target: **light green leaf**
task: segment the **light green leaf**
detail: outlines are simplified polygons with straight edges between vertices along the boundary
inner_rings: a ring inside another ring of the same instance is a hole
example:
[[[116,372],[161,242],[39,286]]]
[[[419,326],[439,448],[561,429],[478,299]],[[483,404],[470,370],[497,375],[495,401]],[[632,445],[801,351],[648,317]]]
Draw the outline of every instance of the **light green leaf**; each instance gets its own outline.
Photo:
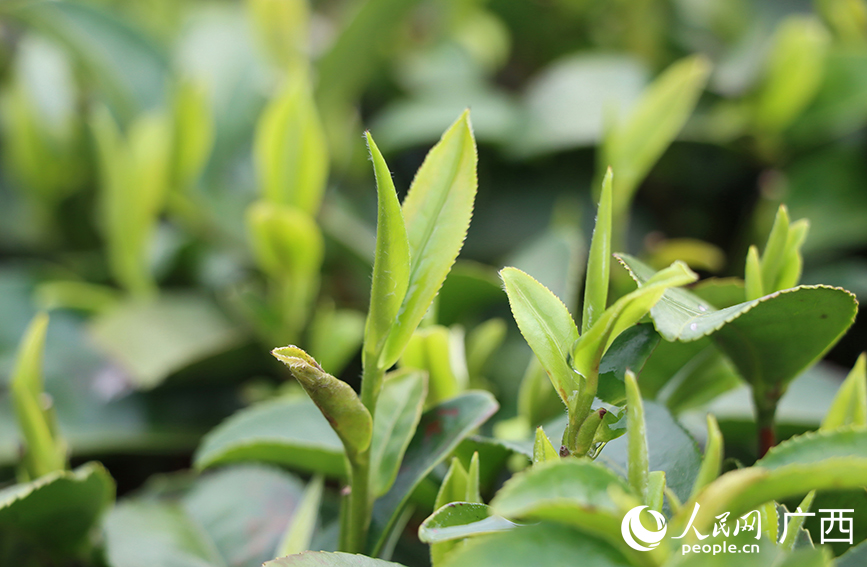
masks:
[[[587,459],[568,458],[538,465],[515,475],[503,486],[491,502],[491,509],[494,514],[513,520],[544,521],[553,521],[570,525],[586,533],[601,537],[618,545],[624,544],[619,530],[622,518],[620,506],[612,497],[613,492],[619,490],[628,495],[631,491],[616,474],[601,465]]]
[[[612,195],[613,173],[609,166],[603,180],[597,215],[589,252],[585,277],[583,312],[581,332],[586,333],[605,310],[607,305],[610,270],[612,227]]]
[[[804,516],[794,516],[790,518],[786,531],[786,538],[778,543],[783,548],[789,550],[793,549],[798,535],[802,528],[806,517]],[[798,511],[809,513],[816,494],[814,490],[808,493],[797,507]]]
[[[773,39],[764,82],[759,91],[755,111],[756,126],[763,132],[774,133],[781,132],[795,120],[813,99],[821,85],[827,49],[830,43],[830,36],[815,16],[793,15],[785,19],[778,27]]]
[[[314,401],[342,441],[348,457],[351,461],[360,453],[368,449],[371,442],[373,425],[371,415],[361,402],[358,396],[349,385],[325,372],[313,358],[297,347],[291,345],[272,350],[272,355],[286,365],[310,397]]]
[[[501,517],[491,515],[491,508],[484,504],[468,502],[452,502],[439,508],[424,521],[419,528],[419,538],[423,543],[436,544],[494,532],[511,530],[517,525]]]
[[[399,516],[413,491],[429,473],[453,451],[463,439],[490,417],[500,407],[489,392],[471,391],[435,406],[424,413],[406,453],[396,480],[389,491],[374,504],[370,534],[372,556],[378,553],[393,530]]]
[[[641,497],[642,502],[648,504],[648,476],[649,472],[648,445],[643,403],[635,376],[631,371],[626,371],[626,384],[628,448],[629,455],[628,462],[628,479],[633,492]]]
[[[0,491],[0,541],[6,550],[18,548],[24,553],[23,557],[35,557],[47,553],[56,553],[68,556],[81,550],[86,545],[92,530],[103,511],[114,501],[115,489],[114,481],[99,463],[88,463],[72,471],[55,471],[26,484],[17,484]]]
[[[857,360],[853,368],[839,389],[833,401],[821,426],[821,430],[830,430],[849,425],[859,427],[867,427],[867,353],[862,353]]]
[[[229,463],[251,461],[266,462],[312,472],[319,472],[334,477],[342,477],[347,474],[344,459],[343,445],[325,418],[311,400],[304,395],[266,401],[237,412],[205,436],[194,456],[194,465],[198,470]]]
[[[576,342],[573,348],[572,368],[584,377],[593,375],[598,367],[605,352],[619,334],[639,321],[660,300],[667,289],[691,283],[698,278],[684,263],[677,261],[669,267],[654,274],[643,286],[619,299],[601,315],[596,324]]]
[[[263,567],[388,567],[404,567],[399,564],[369,557],[362,555],[339,552],[335,553],[321,552],[307,552],[285,557],[266,562]]]
[[[313,99],[307,74],[299,71],[293,75],[291,82],[264,110],[257,126],[254,147],[254,156],[262,197],[270,203],[292,206],[310,215],[315,215],[319,208],[327,181],[329,164],[328,151],[324,134]]]
[[[467,492],[467,472],[457,457],[453,457],[448,470],[439,488],[434,505],[435,510],[453,502],[462,502]]]
[[[424,370],[429,374],[427,405],[429,406],[454,397],[467,387],[468,377],[464,366],[456,363],[462,354],[455,351],[463,346],[453,339],[453,330],[437,324],[417,330],[407,344],[399,362],[401,368]]]
[[[236,330],[210,302],[198,296],[174,294],[163,294],[159,298],[127,301],[91,321],[90,332],[97,346],[112,358],[130,376],[137,387],[146,390],[155,387],[171,374],[189,365],[226,350],[237,345],[240,338]]]
[[[208,160],[215,139],[215,124],[205,88],[201,85],[188,81],[182,81],[175,89],[173,109],[172,178],[172,187],[183,192],[191,189],[198,179]]]
[[[402,459],[420,420],[427,392],[427,378],[424,373],[411,370],[400,370],[386,376],[381,394],[378,398],[373,426],[373,435],[371,443],[371,451],[372,490],[376,497],[386,493],[391,487],[397,475]]]
[[[463,547],[448,556],[442,567],[522,567],[539,564],[540,558],[544,558],[544,565],[573,565],[579,562],[582,567],[627,567],[633,564],[610,544],[565,526],[551,523],[543,523],[538,525],[519,527],[510,531],[473,538]]]
[[[724,455],[723,437],[716,419],[712,414],[707,414],[707,441],[705,445],[705,449],[703,461],[694,485],[690,498],[694,499],[703,488],[718,478],[720,474]]]
[[[615,223],[626,211],[638,186],[665,150],[676,137],[693,111],[710,73],[710,62],[702,56],[692,56],[676,62],[667,69],[647,88],[630,114],[605,136],[600,154],[599,167],[610,167],[617,172],[617,179],[613,188],[613,212]]]
[[[762,274],[762,268],[758,250],[755,246],[750,246],[746,259],[745,274],[745,289],[747,302],[765,296]]]
[[[283,556],[298,553],[309,550],[319,515],[319,511],[324,485],[324,476],[316,475],[309,482],[299,503],[293,512],[293,517],[277,549],[276,556]]]
[[[782,204],[778,210],[767,242],[761,258],[762,278],[762,288],[767,294],[777,290],[775,286],[783,262],[789,235],[789,226],[790,222],[787,208]]]
[[[397,361],[404,347],[419,324],[445,279],[461,248],[470,222],[477,187],[476,164],[477,160],[476,147],[467,110],[443,135],[442,139],[431,149],[415,177],[403,205],[403,212],[410,249],[411,265],[407,292],[379,363],[381,368],[388,368]]]
[[[507,326],[504,320],[499,318],[492,318],[478,325],[468,333],[466,341],[466,356],[467,368],[471,383],[473,384],[483,378],[486,365],[504,342],[507,332]]]
[[[842,289],[825,286],[801,286],[790,290],[779,291],[761,298],[718,310],[694,294],[682,289],[667,290],[651,312],[657,331],[667,340],[691,341],[710,335],[734,363],[742,377],[754,385],[782,389],[795,377],[821,357],[839,339],[852,323],[857,309],[857,301],[852,294]],[[640,285],[644,285],[652,273],[651,269],[635,259],[623,254],[620,259]],[[794,319],[788,315],[793,312],[800,314]]]
[[[803,264],[801,249],[806,239],[810,225],[808,219],[801,219],[794,222],[790,225],[783,262],[775,283],[775,289],[787,289],[796,286],[800,280]]]
[[[34,479],[53,472],[63,470],[66,466],[66,446],[57,437],[56,426],[49,408],[45,407],[42,362],[49,319],[47,314],[41,313],[32,320],[25,333],[18,348],[17,357],[9,386],[18,423],[26,445],[24,460],[25,467],[30,477]]]
[[[541,426],[536,429],[533,451],[533,465],[549,461],[559,460],[559,452],[553,446]]]
[[[127,290],[137,295],[154,294],[156,286],[149,265],[149,249],[158,217],[162,211],[168,187],[171,150],[171,133],[170,126],[165,116],[157,114],[142,115],[131,124],[124,138],[107,109],[99,106],[90,122],[95,137],[100,176],[99,212],[101,229],[107,244],[109,264],[114,278]]]
[[[247,212],[247,223],[250,233],[251,245],[258,265],[271,277],[283,277],[287,275],[294,275],[300,279],[309,278],[320,269],[324,252],[324,243],[321,233],[312,217],[299,209],[280,205],[265,201],[259,201],[250,206]]]
[[[500,271],[513,315],[523,336],[534,352],[545,369],[555,389],[563,402],[567,403],[572,394],[581,388],[577,377],[567,361],[569,351],[579,338],[579,331],[565,305],[552,293],[540,283],[527,274],[515,268],[507,267]]]
[[[376,248],[371,289],[370,304],[365,328],[364,351],[366,360],[364,365],[377,364],[386,339],[395,322],[407,291],[409,281],[411,264],[409,244],[403,216],[389,169],[369,132],[366,136],[376,178],[378,207]]]

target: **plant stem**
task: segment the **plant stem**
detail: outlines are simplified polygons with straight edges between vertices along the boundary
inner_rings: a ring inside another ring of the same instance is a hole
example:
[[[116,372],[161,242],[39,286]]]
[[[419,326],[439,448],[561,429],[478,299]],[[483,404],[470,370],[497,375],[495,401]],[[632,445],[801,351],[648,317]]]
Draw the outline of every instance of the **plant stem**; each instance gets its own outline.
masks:
[[[342,526],[346,532],[341,534],[341,550],[350,553],[364,553],[371,514],[371,504],[369,496],[369,449],[356,456],[355,462],[351,462],[350,493],[344,502],[347,507],[345,521]]]
[[[759,392],[754,392],[754,402],[756,409],[758,444],[758,458],[763,457],[776,443],[775,424],[774,426],[775,414],[780,396],[776,395],[772,392],[767,392],[763,394]]]
[[[363,367],[361,385],[361,400],[373,418],[375,415],[375,408],[384,378],[384,371],[378,368],[377,364],[368,362],[369,359],[375,359],[372,355],[368,356],[363,354]]]

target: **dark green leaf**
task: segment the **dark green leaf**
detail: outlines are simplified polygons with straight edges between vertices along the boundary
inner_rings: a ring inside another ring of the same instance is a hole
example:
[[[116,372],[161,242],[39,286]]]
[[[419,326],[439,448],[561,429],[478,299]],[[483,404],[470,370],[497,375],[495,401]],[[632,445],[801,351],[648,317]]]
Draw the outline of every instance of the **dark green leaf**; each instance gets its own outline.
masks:
[[[205,436],[194,457],[195,466],[200,470],[219,464],[247,461],[267,462],[339,477],[346,475],[343,448],[341,442],[319,410],[307,396],[297,396],[267,401],[238,412]]]
[[[391,487],[396,477],[404,455],[420,420],[427,392],[427,377],[421,372],[409,370],[397,372],[386,377],[381,394],[378,398],[373,426],[373,435],[371,443],[371,455],[372,487],[375,497],[385,494]]]
[[[628,369],[639,376],[645,363],[653,352],[659,342],[659,336],[649,324],[639,324],[623,331],[613,342],[604,355],[599,367],[599,383],[597,393],[598,398],[610,404],[617,405],[622,405],[626,397],[624,383],[625,374]]]
[[[45,551],[52,553],[71,554],[86,548],[88,539],[99,517],[115,498],[115,482],[100,464],[89,463],[73,471],[56,471],[29,483],[15,485],[0,491],[0,541],[6,549],[13,549],[17,546],[24,548],[25,556],[34,557]]]
[[[491,394],[479,391],[471,391],[440,404],[424,413],[414,436],[408,448],[400,471],[394,484],[388,492],[375,503],[371,528],[372,549],[375,554],[382,548],[411,493],[436,465],[443,461],[461,440],[490,417],[499,406]]]

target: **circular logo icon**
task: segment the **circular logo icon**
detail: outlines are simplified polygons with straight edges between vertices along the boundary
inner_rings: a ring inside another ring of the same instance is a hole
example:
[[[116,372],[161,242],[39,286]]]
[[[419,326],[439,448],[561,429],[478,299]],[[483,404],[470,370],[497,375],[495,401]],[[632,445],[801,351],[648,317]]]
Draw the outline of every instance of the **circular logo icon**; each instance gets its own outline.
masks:
[[[642,525],[639,517],[641,513],[648,506],[638,506],[627,512],[622,521],[621,526],[621,531],[623,539],[628,546],[638,551],[649,551],[658,546],[665,534],[667,529],[665,518],[661,513],[650,509],[646,510],[656,519],[657,531],[648,530]]]

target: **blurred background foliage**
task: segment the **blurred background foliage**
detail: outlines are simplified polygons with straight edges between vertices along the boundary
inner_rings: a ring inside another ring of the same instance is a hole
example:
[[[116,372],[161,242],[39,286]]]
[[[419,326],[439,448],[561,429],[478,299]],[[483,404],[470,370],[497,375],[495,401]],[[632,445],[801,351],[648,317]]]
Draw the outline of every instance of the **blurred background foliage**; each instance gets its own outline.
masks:
[[[498,393],[501,438],[525,431],[516,414],[537,422],[561,410],[532,396],[540,368],[529,364],[531,354],[514,327],[495,271],[506,264],[527,270],[574,307],[594,213],[592,188],[609,163],[617,172],[619,247],[659,268],[681,258],[704,275],[742,276],[747,247],[765,240],[779,203],[787,203],[792,219],[809,218],[802,283],[832,283],[867,298],[867,10],[864,0],[613,0],[458,0],[258,0],[238,1],[157,0],[6,1],[0,4],[0,387],[0,480],[13,480],[20,442],[6,384],[24,328],[38,310],[52,310],[45,357],[45,386],[75,464],[95,457],[107,465],[121,494],[140,487],[151,474],[186,469],[203,434],[238,409],[292,387],[268,350],[289,343],[300,344],[334,374],[356,385],[373,252],[377,195],[361,132],[373,130],[402,194],[430,144],[468,106],[479,143],[479,193],[465,248],[438,299],[436,322],[415,336],[411,357],[423,360],[425,347],[466,359],[466,364],[440,368],[458,388],[482,385]],[[700,435],[708,402],[722,423],[730,456],[753,459],[749,396],[736,378],[719,380],[721,397],[683,393],[660,363],[647,367],[642,390],[666,404]],[[817,426],[836,390],[837,380],[867,343],[867,326],[861,320],[822,363],[794,382],[778,413],[783,436]],[[616,141],[665,133],[667,109],[624,124],[650,83],[668,69],[681,69],[646,92],[701,93],[675,143],[649,152],[633,172],[617,168],[643,150]],[[677,359],[663,342],[654,360]],[[731,374],[724,361],[715,361],[714,371]]]

